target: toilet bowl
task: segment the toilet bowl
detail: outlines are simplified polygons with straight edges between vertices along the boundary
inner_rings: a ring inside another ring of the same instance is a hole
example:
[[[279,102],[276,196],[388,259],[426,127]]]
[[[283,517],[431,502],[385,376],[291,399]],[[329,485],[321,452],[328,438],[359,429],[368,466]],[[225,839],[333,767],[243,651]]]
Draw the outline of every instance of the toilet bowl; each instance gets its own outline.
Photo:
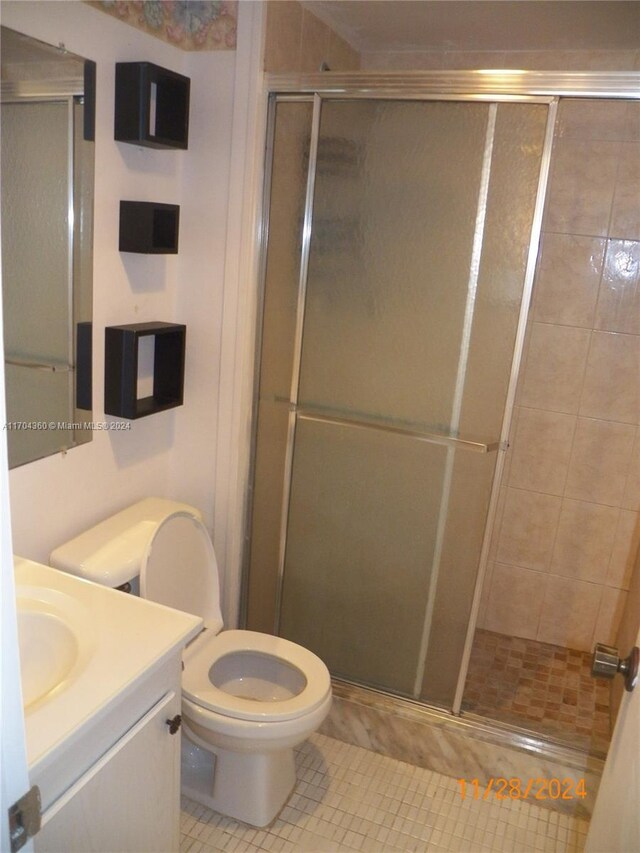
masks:
[[[182,710],[185,738],[182,749],[182,791],[189,797],[217,811],[256,826],[265,826],[275,818],[295,786],[294,749],[320,726],[331,706],[330,675],[324,663],[310,651],[283,638],[245,630],[223,630],[217,565],[213,547],[198,510],[188,505],[150,497],[120,512],[51,552],[50,565],[101,584],[118,587],[139,579],[141,597],[203,617],[204,629],[189,645],[183,655]]]

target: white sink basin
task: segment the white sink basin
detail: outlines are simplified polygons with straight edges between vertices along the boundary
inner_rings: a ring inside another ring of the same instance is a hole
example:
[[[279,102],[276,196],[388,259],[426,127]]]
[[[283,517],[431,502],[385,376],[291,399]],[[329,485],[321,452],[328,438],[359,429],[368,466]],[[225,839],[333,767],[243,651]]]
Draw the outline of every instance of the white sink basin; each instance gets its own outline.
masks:
[[[81,603],[64,592],[44,587],[17,586],[18,629],[24,709],[26,713],[32,711],[44,701],[63,690],[79,673],[93,653],[95,644],[92,638],[91,625],[88,612]]]
[[[40,786],[44,810],[50,807],[113,743],[112,737],[125,717],[131,726],[148,708],[146,693],[137,694],[140,683],[160,677],[161,668],[173,660],[177,648],[182,647],[201,630],[202,619],[73,576],[52,568],[16,556],[14,560],[28,763],[31,783]]]

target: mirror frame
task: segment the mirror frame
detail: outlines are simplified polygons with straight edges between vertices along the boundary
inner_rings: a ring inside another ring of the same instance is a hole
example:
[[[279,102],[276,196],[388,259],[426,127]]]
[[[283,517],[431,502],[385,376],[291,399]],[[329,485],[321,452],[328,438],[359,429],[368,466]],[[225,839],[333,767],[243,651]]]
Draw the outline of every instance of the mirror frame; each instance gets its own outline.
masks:
[[[9,467],[13,468],[85,443],[92,440],[92,313],[94,176],[95,168],[95,112],[96,66],[95,62],[2,26],[2,40],[9,38],[18,48],[21,42],[32,55],[41,55],[44,69],[50,73],[21,79],[6,79],[4,61],[0,93],[0,103],[39,103],[66,100],[69,104],[69,215],[66,221],[68,240],[68,300],[70,312],[67,322],[68,364],[60,364],[43,360],[5,356],[5,363],[32,372],[55,374],[62,371],[71,374],[67,387],[69,396],[67,411],[69,428],[50,428],[45,414],[42,419],[23,418],[12,402],[7,382],[7,427],[9,451]],[[46,430],[48,441],[29,442],[29,431]],[[2,262],[5,293],[7,281],[6,262]],[[5,329],[10,320],[5,312]]]

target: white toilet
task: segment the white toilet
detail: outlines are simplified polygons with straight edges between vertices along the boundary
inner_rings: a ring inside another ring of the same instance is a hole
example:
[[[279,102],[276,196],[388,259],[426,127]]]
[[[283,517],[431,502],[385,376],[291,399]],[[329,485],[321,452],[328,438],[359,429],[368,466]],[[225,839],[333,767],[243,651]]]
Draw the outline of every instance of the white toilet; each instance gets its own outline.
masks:
[[[188,796],[220,812],[256,826],[265,826],[276,817],[295,785],[294,748],[316,730],[328,714],[331,703],[330,675],[324,663],[310,651],[282,638],[244,630],[223,631],[217,565],[213,547],[198,510],[181,503],[150,497],[111,517],[51,552],[51,566],[101,584],[117,587],[139,580],[141,597],[203,617],[205,628],[187,648],[183,656],[182,701],[183,725],[189,741],[183,739],[182,790]]]

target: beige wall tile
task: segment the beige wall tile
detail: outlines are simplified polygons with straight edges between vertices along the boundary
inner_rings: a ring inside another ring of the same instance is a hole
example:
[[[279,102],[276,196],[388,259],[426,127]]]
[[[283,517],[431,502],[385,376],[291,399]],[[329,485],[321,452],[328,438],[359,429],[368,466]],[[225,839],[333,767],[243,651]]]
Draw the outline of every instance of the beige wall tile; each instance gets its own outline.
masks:
[[[545,590],[544,581],[546,576],[529,570],[495,563],[493,570],[491,589],[486,618],[486,629],[496,632],[535,640]]]
[[[544,227],[546,231],[594,236],[606,236],[608,227],[618,161],[619,143],[606,141],[584,141],[572,139],[557,139],[553,150],[552,165]]]
[[[622,589],[628,589],[630,585],[633,569],[640,552],[640,513],[622,509],[619,516],[615,539],[606,580],[607,585]]]
[[[362,68],[369,70],[394,70],[398,69],[413,70],[438,69],[445,67],[452,69],[469,68],[497,68],[535,70],[633,70],[637,64],[636,52],[611,50],[595,51],[553,51],[555,50],[494,52],[488,51],[417,51],[376,51],[364,53],[362,57]]]
[[[356,50],[349,45],[345,40],[332,31],[330,31],[329,40],[327,51],[327,62],[331,70],[338,71],[345,71],[358,70],[361,66],[361,62],[360,57]]]
[[[640,241],[610,240],[607,245],[603,273],[598,295],[595,325],[596,329],[640,335]],[[637,196],[640,210],[640,189]]]
[[[640,511],[640,428],[636,433],[625,485],[622,506],[626,509]]]
[[[506,51],[504,55],[504,68],[511,69],[536,70],[555,70],[560,67],[559,63],[563,60],[553,51]]]
[[[561,137],[580,139],[621,141],[630,139],[630,127],[628,105],[623,101],[607,101],[576,99],[563,99],[560,104],[558,116],[557,134]]]
[[[445,69],[458,70],[481,69],[504,68],[505,53],[492,51],[458,51],[445,51],[443,58],[442,67]]]
[[[562,501],[560,497],[509,488],[506,493],[505,505],[496,559],[501,563],[514,565],[539,571],[546,571],[550,564],[554,540]]]
[[[559,413],[547,412],[534,409],[520,408],[518,417],[518,421],[513,444],[509,483],[513,487],[556,495],[563,494],[569,464],[575,420],[575,416]]]
[[[579,410],[581,416],[621,422],[637,425],[640,421],[640,336],[607,332],[593,331]]]
[[[553,574],[604,584],[607,575],[614,543],[619,512],[618,508],[567,499],[563,499],[551,564],[551,570]]]
[[[361,57],[361,69],[366,70],[439,70],[443,69],[444,51],[387,51],[385,52],[373,52],[363,53]]]
[[[299,3],[288,0],[271,0],[267,5],[267,14],[264,65],[265,71],[282,72],[299,70],[302,26],[302,8]]]
[[[591,648],[598,642],[614,646],[627,598],[627,591],[604,587],[602,591],[600,606],[592,639]]]
[[[591,332],[587,329],[533,322],[519,400],[522,406],[572,414],[578,412],[581,391]]]
[[[604,50],[600,51],[578,50],[542,50],[538,51],[516,51],[506,54],[505,67],[538,70],[574,70],[578,71],[599,70],[633,70],[635,60],[634,51]]]
[[[569,498],[620,507],[636,429],[630,425],[583,418],[578,418],[569,467],[565,491],[565,496]]]
[[[323,62],[328,61],[327,56],[331,31],[327,26],[307,10],[303,8],[301,38],[300,71],[310,73],[319,72]]]
[[[640,142],[626,142],[621,147],[619,168],[617,177],[609,232],[612,237],[640,240]]]
[[[635,62],[635,51],[611,50],[600,50],[598,51],[576,51],[575,62],[573,66],[569,63],[562,67],[568,70],[589,70],[620,71],[633,70]]]
[[[640,541],[640,430],[632,461],[632,448],[640,413],[640,336],[640,301],[640,202],[640,104],[572,100],[561,103],[558,128],[528,338],[518,391],[520,421],[512,433],[511,468],[499,535],[493,535],[496,562],[490,594],[485,589],[485,628],[514,633],[519,614],[509,615],[510,603],[522,609],[522,595],[531,583],[531,568],[547,572],[538,576],[546,591],[536,638],[590,651],[594,638],[606,642],[614,637],[624,596],[619,589],[629,584],[632,564]],[[528,57],[523,53],[506,55],[504,67],[575,68],[624,67],[625,58],[606,54],[547,53]],[[562,507],[549,538],[540,532],[540,521],[564,492]],[[518,578],[513,598],[502,590]],[[571,445],[570,464],[566,464],[567,442]]]
[[[326,61],[331,69],[335,71],[357,70],[360,66],[360,58],[358,53],[343,39],[295,0],[270,0],[267,4],[267,18],[264,67],[266,71],[277,72],[286,72],[290,71],[311,72],[319,71],[322,63]]]
[[[564,234],[546,233],[543,238],[542,249],[535,280],[533,315],[534,319],[541,322],[554,323],[592,328],[606,243],[605,239]]]
[[[628,130],[625,138],[631,141],[640,141],[640,101],[634,101],[632,102],[627,102]],[[640,57],[640,50],[638,54]]]
[[[599,609],[602,586],[571,579],[548,575],[545,594],[537,636],[539,641],[585,651],[591,650],[591,645]]]

